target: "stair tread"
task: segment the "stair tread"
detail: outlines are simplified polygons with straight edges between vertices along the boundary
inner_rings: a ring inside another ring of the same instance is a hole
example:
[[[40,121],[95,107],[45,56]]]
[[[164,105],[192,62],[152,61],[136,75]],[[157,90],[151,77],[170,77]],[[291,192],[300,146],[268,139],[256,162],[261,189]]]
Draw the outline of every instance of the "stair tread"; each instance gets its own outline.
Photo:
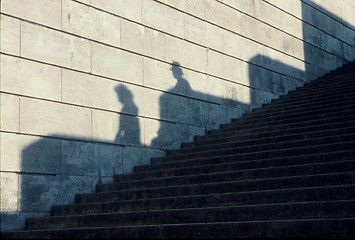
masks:
[[[337,177],[345,182],[342,184],[352,184],[355,171],[347,171],[349,172],[336,173],[316,174],[299,176],[275,177],[268,178],[250,179],[230,181],[221,182],[217,182],[197,184],[190,184],[174,186],[148,187],[140,189],[122,190],[111,191],[105,192],[100,192],[85,194],[81,194],[76,196],[86,197],[84,196],[93,197],[97,197],[104,196],[108,194],[112,194],[116,195],[122,193],[129,193],[149,191],[155,191],[166,192],[170,189],[171,190],[188,189],[200,190],[203,186],[206,192],[207,192],[206,188],[213,186],[219,186],[237,184],[243,184],[244,188],[248,183],[261,183],[267,181],[281,182],[287,180],[294,180],[299,181],[303,180],[303,184],[306,178],[310,179],[326,177]],[[232,190],[237,192],[237,189]],[[336,183],[332,184],[336,186]],[[321,186],[320,184],[316,186]],[[280,189],[279,187],[275,189]],[[252,188],[248,190],[253,190]],[[347,177],[347,179],[344,178]]]
[[[105,225],[124,226],[137,221],[143,224],[155,225],[157,221],[162,220],[161,224],[172,224],[176,223],[177,219],[184,218],[184,223],[193,223],[204,222],[206,223],[224,221],[246,221],[255,218],[255,220],[272,220],[283,219],[314,218],[320,215],[322,218],[331,217],[342,217],[340,218],[350,217],[355,211],[355,200],[342,200],[340,201],[320,201],[306,202],[250,205],[236,206],[208,207],[160,210],[120,212],[100,213],[91,214],[64,216],[56,216],[46,217],[39,219],[33,218],[29,218],[27,224],[28,229],[33,229],[41,227],[45,224],[45,228],[53,228],[53,224],[57,224],[61,221],[65,220],[65,225],[61,224],[62,228],[88,226],[101,226]],[[343,207],[354,209],[345,213]],[[277,211],[277,215],[264,214]],[[140,220],[136,219],[137,215],[140,215],[144,218]],[[169,215],[169,219],[161,219],[161,218]],[[99,223],[91,222],[94,220],[100,220]],[[122,222],[122,218],[128,223]],[[218,214],[216,217],[212,214]],[[330,207],[338,210],[330,209]]]
[[[27,230],[2,233],[2,237],[45,238],[105,238],[120,237],[124,238],[213,237],[317,237],[335,238],[355,236],[355,161],[355,98],[353,92],[355,88],[355,60],[347,64],[272,101],[243,115],[240,119],[234,119],[229,123],[219,125],[219,129],[208,130],[204,136],[195,136],[194,142],[181,144],[181,149],[169,150],[166,156],[152,158],[150,165],[134,166],[133,173],[116,176],[114,183],[96,184],[96,192],[75,195],[75,203],[66,205],[57,205],[52,207],[52,216],[27,219]]]
[[[195,177],[210,176],[220,175],[227,174],[245,173],[246,177],[248,172],[254,172],[268,170],[277,170],[295,168],[305,167],[303,168],[310,167],[324,166],[333,165],[338,165],[342,164],[347,165],[354,164],[355,160],[347,160],[349,161],[331,162],[312,163],[310,164],[299,164],[283,166],[271,167],[264,167],[245,169],[236,170],[232,170],[221,172],[215,172],[196,174],[180,175],[178,176],[160,177],[149,179],[144,178],[135,180],[135,179],[124,181],[117,181],[113,183],[110,183],[110,184],[139,182],[143,181],[154,180],[154,181],[159,180],[167,180],[179,178]],[[211,165],[212,167],[215,165]]]
[[[183,238],[190,237],[252,237],[285,237],[283,236],[292,237],[309,236],[320,237],[324,236],[343,237],[341,236],[349,237],[353,236],[355,232],[354,228],[349,228],[355,224],[355,218],[349,217],[347,218],[302,219],[282,220],[268,220],[225,222],[203,223],[158,224],[154,225],[129,226],[113,227],[99,227],[87,228],[65,229],[37,230],[30,230],[26,232],[22,232],[18,231],[13,233],[14,236],[19,237],[24,233],[34,233],[33,238],[39,238],[44,235],[59,238],[81,238],[84,236],[89,236],[93,238],[126,237],[142,237],[165,238],[171,236]],[[241,231],[234,231],[239,228]],[[260,229],[256,233],[255,229]],[[273,232],[268,230],[273,228]],[[322,230],[325,232],[318,232]]]

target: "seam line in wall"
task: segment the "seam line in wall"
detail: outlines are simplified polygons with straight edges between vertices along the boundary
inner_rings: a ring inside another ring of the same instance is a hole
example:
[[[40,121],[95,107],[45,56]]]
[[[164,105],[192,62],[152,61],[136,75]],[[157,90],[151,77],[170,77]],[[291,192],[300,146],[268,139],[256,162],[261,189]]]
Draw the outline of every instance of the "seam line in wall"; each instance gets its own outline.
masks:
[[[135,83],[129,82],[125,80],[112,78],[105,76],[86,72],[81,70],[68,68],[68,67],[56,65],[54,64],[33,59],[22,57],[20,57],[22,59],[51,66],[76,72],[80,73],[89,74],[89,75],[109,80],[117,82],[124,83],[131,85],[140,87],[144,87],[148,89],[159,91],[164,93],[168,93],[174,95],[181,96],[185,97],[202,101],[204,101],[204,100],[187,96],[180,94],[168,92],[160,89],[149,86],[143,86]],[[255,88],[238,82],[215,75],[208,73],[202,72],[195,70],[187,68],[182,67],[183,69],[187,69],[192,71],[195,72],[214,77],[227,82],[233,83],[237,85],[244,86],[250,88]],[[252,63],[247,63],[267,70],[271,72],[276,73],[283,76],[287,76],[284,73],[278,72],[274,70],[263,67],[263,66]],[[19,58],[19,57],[14,55],[0,52],[0,53],[13,57]],[[291,77],[299,81],[305,82],[303,80],[295,77],[289,76]],[[265,91],[263,92],[268,92],[267,90],[256,88],[258,90]],[[162,62],[166,63],[167,62],[161,61]]]
[[[22,56],[22,22],[23,21],[19,20],[20,25],[20,29],[19,32],[20,30],[19,35],[20,39],[19,44],[19,55]]]
[[[56,31],[61,32],[65,34],[96,43],[124,51],[130,53],[140,56],[146,57],[159,61],[166,62],[166,59],[165,61],[157,58],[139,53],[136,52],[132,50],[126,49],[98,41],[99,40],[92,39],[78,35],[68,32],[59,30],[42,24],[23,19],[17,17],[11,16],[11,17],[25,21],[30,23],[36,25]],[[264,44],[244,36],[241,36],[256,43],[265,47],[269,48],[286,56],[290,57],[299,61],[309,63],[305,61],[305,60],[281,51],[272,47],[270,47]],[[169,36],[179,39],[200,47],[205,48],[206,46],[192,42],[186,39],[184,39],[162,31],[158,32],[164,33]],[[339,56],[335,55],[328,51],[305,41],[303,41],[303,42],[308,44],[332,56],[339,58]],[[241,59],[237,57],[221,51],[212,49],[214,51],[220,52],[224,55],[249,63],[248,61]],[[192,68],[184,67],[187,69],[198,72],[202,72],[200,70],[190,69]],[[230,30],[224,29],[228,31]],[[130,21],[133,22],[135,21]]]
[[[60,68],[60,73],[61,83],[61,87],[60,92],[61,98],[60,99],[62,103],[63,101],[63,70],[64,69]]]
[[[21,123],[20,125],[21,121],[21,110],[20,112],[21,108],[20,110],[21,106],[20,108],[21,105],[20,100],[21,102],[21,98],[22,97],[18,96],[18,119],[19,117],[18,126],[18,132],[21,132]]]

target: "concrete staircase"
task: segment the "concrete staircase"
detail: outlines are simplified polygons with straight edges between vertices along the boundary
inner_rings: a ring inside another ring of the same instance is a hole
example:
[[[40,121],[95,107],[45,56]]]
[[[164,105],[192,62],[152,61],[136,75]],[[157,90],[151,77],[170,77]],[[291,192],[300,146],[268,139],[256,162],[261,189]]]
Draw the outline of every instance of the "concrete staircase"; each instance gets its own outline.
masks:
[[[206,136],[196,137],[194,142],[182,144],[182,149],[169,151],[166,157],[153,158],[151,165],[135,167],[134,173],[117,176],[113,184],[98,184],[96,193],[76,195],[74,205],[60,206],[52,206],[52,216],[48,217],[27,219],[26,230],[1,234],[7,238],[190,238],[201,237],[205,238],[236,237],[288,237],[355,238],[355,63],[352,62],[260,108],[256,109],[242,117],[209,132]]]

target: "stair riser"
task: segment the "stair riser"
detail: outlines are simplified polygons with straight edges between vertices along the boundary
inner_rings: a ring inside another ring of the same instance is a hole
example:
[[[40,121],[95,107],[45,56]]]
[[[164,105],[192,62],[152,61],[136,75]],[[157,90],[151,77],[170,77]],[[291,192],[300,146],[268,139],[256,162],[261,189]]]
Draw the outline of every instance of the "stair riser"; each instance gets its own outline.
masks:
[[[163,197],[176,196],[183,196],[201,194],[223,193],[241,191],[252,191],[269,190],[283,188],[289,188],[312,187],[330,185],[349,184],[353,184],[354,173],[343,173],[339,174],[318,175],[303,177],[294,177],[274,179],[264,179],[248,181],[242,181],[218,183],[198,185],[183,186],[160,188],[156,188],[135,190],[115,192],[110,192],[81,195],[76,195],[76,202],[85,202],[102,201],[103,199],[111,201],[134,199]]]
[[[330,158],[327,160],[317,158],[315,159],[309,159],[303,158],[299,159],[291,158],[285,158],[287,159],[258,160],[252,161],[231,163],[223,164],[215,164],[203,166],[181,168],[175,169],[169,169],[150,171],[144,171],[136,172],[131,175],[120,175],[116,177],[116,182],[133,181],[144,180],[167,177],[178,177],[203,174],[227,172],[232,171],[262,171],[259,169],[266,168],[279,168],[301,166],[324,165],[322,164],[329,165],[333,164],[338,165],[347,165],[353,163],[347,163],[351,161],[349,160],[342,161],[339,159],[333,160]]]
[[[171,152],[172,153],[189,151],[193,149],[197,150],[206,148],[211,149],[217,148],[218,150],[221,146],[240,146],[255,145],[260,142],[275,142],[273,143],[296,140],[295,141],[304,139],[319,138],[330,136],[334,136],[334,137],[345,134],[355,134],[355,127],[348,127],[350,128],[333,129],[315,132],[301,133],[289,135],[281,136],[273,136],[266,138],[257,138],[253,139],[247,135],[244,136],[246,140],[243,140],[243,138],[239,137],[240,140],[238,141],[219,143],[214,144],[213,142],[190,142],[181,144],[182,149],[174,150],[168,150],[167,153]]]
[[[231,147],[220,147],[220,149],[208,149],[200,151],[191,152],[183,152],[174,154],[170,154],[166,157],[164,162],[169,161],[173,159],[180,159],[200,157],[208,157],[222,155],[239,154],[251,152],[261,152],[268,151],[281,150],[293,148],[298,148],[310,146],[329,145],[335,142],[340,144],[341,141],[348,142],[352,142],[355,146],[355,135],[343,135],[342,138],[335,138],[328,137],[323,138],[306,140],[294,141],[281,142],[275,143],[266,143],[258,145],[245,146]],[[336,147],[332,149],[340,149]],[[157,162],[152,161],[153,164]],[[162,161],[158,161],[159,164]]]
[[[354,75],[355,70],[349,70],[349,71],[345,73],[338,76],[325,76],[318,80],[305,83],[304,85],[296,88],[296,90],[308,89],[308,88],[312,89],[316,88],[314,89],[332,88],[332,87],[336,88],[339,86],[348,86],[350,82],[354,79],[355,75],[355,73]]]
[[[221,133],[221,134],[216,133],[212,135],[212,134],[204,136],[195,136],[194,139],[196,141],[202,141],[211,140],[217,142],[215,143],[223,142],[235,141],[241,139],[249,139],[261,138],[274,136],[278,135],[279,136],[284,136],[286,135],[300,133],[300,132],[307,133],[319,131],[330,130],[340,128],[353,127],[355,120],[351,121],[319,124],[320,125],[309,125],[301,127],[299,126],[294,127],[290,126],[292,124],[280,126],[278,128],[274,127],[268,127],[256,129],[249,130],[247,129]],[[247,138],[243,135],[247,135]],[[298,125],[297,123],[294,125]]]
[[[304,111],[298,113],[295,111],[289,111],[289,113],[278,111],[272,112],[268,112],[268,114],[259,115],[255,114],[251,117],[247,118],[246,116],[243,120],[236,122],[232,124],[224,124],[220,125],[220,129],[211,130],[207,133],[216,132],[222,132],[231,129],[242,129],[242,127],[247,128],[256,128],[255,124],[256,125],[266,126],[284,124],[289,124],[297,122],[305,122],[317,120],[324,120],[326,117],[329,121],[334,120],[340,116],[345,117],[345,116],[354,117],[355,115],[355,105],[343,107],[348,109],[341,110],[337,109],[322,109],[312,110],[308,112]]]
[[[137,172],[152,171],[156,170],[184,168],[199,167],[203,167],[204,165],[221,164],[251,164],[251,167],[256,166],[263,166],[267,162],[276,162],[276,164],[282,164],[285,160],[285,163],[293,160],[297,163],[304,162],[304,161],[317,162],[334,161],[338,160],[340,161],[345,160],[354,159],[355,155],[355,150],[348,151],[338,151],[326,153],[321,153],[304,155],[287,157],[273,158],[256,158],[252,153],[248,154],[238,155],[234,155],[222,157],[213,157],[209,158],[192,160],[171,162],[164,163],[151,165],[137,166],[134,167],[134,171]]]
[[[195,143],[183,145],[192,148],[175,151],[169,151],[166,157],[152,158],[152,165],[134,167],[134,174],[117,177],[118,182],[111,184],[98,184],[96,193],[75,195],[75,204],[67,206],[54,206],[52,214],[57,215],[71,214],[61,217],[31,218],[27,220],[27,228],[32,230],[1,234],[1,238],[66,238],[70,239],[83,238],[210,238],[268,237],[279,238],[297,237],[312,238],[355,238],[355,94],[355,60],[341,68],[334,70],[317,81],[313,81],[272,101],[261,109],[256,109],[243,115],[242,119],[233,119],[231,124],[222,124],[219,130],[210,130],[205,137],[195,137]]]
[[[285,148],[281,149],[276,148],[272,148],[268,145],[262,150],[263,146],[259,147],[257,146],[248,148],[248,147],[239,148],[235,149],[232,148],[227,150],[219,150],[204,152],[190,153],[186,154],[174,155],[158,158],[151,159],[152,164],[156,164],[164,162],[166,163],[168,162],[195,159],[201,158],[216,157],[227,157],[233,155],[240,160],[246,156],[251,157],[248,159],[258,159],[275,158],[295,156],[310,154],[340,151],[353,150],[355,144],[353,140],[346,142],[335,143],[311,146],[301,146],[297,147],[293,146],[289,147],[285,146]]]
[[[289,127],[291,128],[303,126],[308,126],[329,123],[352,121],[355,117],[355,109],[350,111],[341,113],[335,112],[329,113],[321,113],[318,115],[307,115],[295,117],[290,116],[290,117],[285,116],[283,117],[275,115],[269,118],[261,118],[265,121],[258,120],[254,121],[246,121],[242,124],[230,124],[229,126],[221,127],[220,129],[212,130],[208,131],[208,136],[225,134],[232,131],[240,131],[246,129],[250,131],[257,129],[268,129],[268,128],[272,130],[279,127],[283,127],[285,128]]]
[[[159,187],[176,186],[180,185],[197,184],[232,181],[245,180],[268,178],[284,177],[319,174],[353,171],[355,172],[355,161],[351,161],[347,162],[333,163],[311,166],[313,165],[280,168],[264,169],[258,170],[227,172],[206,175],[188,176],[176,178],[162,179],[153,179],[149,180],[145,179],[141,181],[131,182],[130,181],[110,184],[98,184],[96,188],[97,192],[103,192],[124,190]]]
[[[306,106],[304,107],[310,106],[314,104],[325,104],[329,102],[346,101],[353,100],[354,96],[350,94],[349,95],[349,91],[347,92],[340,92],[334,95],[330,94],[328,95],[323,95],[303,96],[298,97],[296,96],[283,95],[278,98],[274,99],[273,99],[269,102],[261,105],[263,109],[264,107],[266,111],[268,107],[272,108],[288,108],[292,106],[298,108],[296,107]]]
[[[288,94],[286,95],[280,96],[279,100],[277,99],[276,99],[270,102],[278,102],[282,100],[282,104],[284,104],[295,101],[299,103],[304,102],[311,102],[315,100],[322,99],[324,100],[333,98],[334,99],[340,99],[344,97],[351,97],[351,93],[355,88],[355,84],[352,86],[348,86],[347,88],[328,90],[330,91],[316,90],[307,92],[297,91],[292,91]]]
[[[324,219],[322,220],[308,220],[286,221],[238,222],[230,223],[193,224],[153,226],[120,227],[112,228],[103,228],[75,229],[44,231],[35,231],[28,233],[23,232],[1,235],[6,238],[21,239],[35,239],[50,238],[61,239],[65,238],[70,239],[75,239],[92,238],[96,239],[111,238],[140,238],[144,239],[151,238],[155,239],[162,238],[193,238],[233,238],[278,237],[278,238],[307,236],[307,238],[320,238],[324,237],[343,238],[352,238],[355,234],[355,230],[353,227],[355,224],[355,219]]]
[[[205,174],[216,174],[241,171],[245,171],[246,176],[259,172],[268,171],[277,171],[273,169],[277,169],[280,171],[287,171],[282,169],[304,168],[308,171],[316,171],[319,167],[319,171],[327,171],[331,172],[332,168],[337,169],[340,171],[347,169],[353,169],[354,165],[353,160],[342,160],[320,159],[318,158],[314,159],[300,158],[302,159],[290,158],[284,159],[259,160],[222,164],[215,164],[203,166],[192,167],[173,169],[169,169],[150,171],[135,172],[134,174],[128,175],[120,175],[116,176],[115,182],[120,183],[120,182],[135,181],[147,180],[161,178],[181,177]]]
[[[288,108],[292,107],[299,108],[304,105],[304,108],[308,108],[307,107],[315,104],[319,104],[323,105],[330,101],[336,102],[339,101],[351,101],[355,98],[354,97],[353,95],[349,93],[351,91],[342,91],[344,92],[339,92],[334,95],[335,94],[324,95],[302,96],[291,96],[287,95],[281,96],[278,98],[272,99],[268,104],[274,108]],[[250,114],[246,114],[244,115],[248,115]]]
[[[59,215],[72,215],[83,214],[106,213],[122,211],[141,211],[165,209],[175,209],[199,207],[210,207],[233,206],[238,206],[250,204],[270,204],[296,202],[317,201],[321,200],[323,201],[348,200],[355,199],[355,185],[350,186],[335,186],[314,188],[294,189],[285,189],[270,191],[249,192],[201,195],[163,198],[149,199],[134,200],[115,202],[101,202],[89,204],[79,204],[67,206],[54,206],[52,212],[54,216]]]
[[[230,148],[235,148],[249,146],[247,145],[253,146],[258,144],[262,142],[266,143],[269,142],[275,144],[294,141],[296,142],[303,141],[308,141],[313,138],[317,139],[320,138],[329,139],[329,140],[333,139],[337,140],[342,136],[342,132],[338,135],[337,133],[333,134],[324,134],[320,132],[316,137],[316,133],[311,137],[307,137],[313,134],[304,135],[302,134],[297,134],[289,136],[277,137],[273,137],[261,139],[261,141],[259,139],[243,141],[237,141],[226,143],[198,145],[186,145],[182,148],[178,150],[169,150],[166,155],[172,155],[176,154],[189,153],[196,151],[203,151],[223,149]],[[349,129],[349,134],[355,134],[355,128],[353,129]],[[329,138],[326,136],[331,136]]]
[[[313,81],[305,83],[303,86],[296,87],[296,88],[288,93],[292,93],[296,91],[303,91],[308,92],[306,91],[317,89],[315,90],[319,92],[319,90],[323,91],[323,89],[329,90],[336,89],[347,88],[351,84],[349,84],[355,76],[354,72],[348,75],[349,76],[338,78],[332,78],[334,79],[326,78],[322,79],[322,81]]]
[[[291,147],[307,146],[311,145],[328,144],[335,142],[345,141],[349,141],[353,140],[355,143],[355,127],[354,129],[354,133],[352,133],[341,135],[333,135],[316,138],[309,139],[304,137],[304,135],[297,135],[292,137],[291,139],[286,137],[281,138],[267,139],[267,141],[256,141],[236,142],[232,142],[228,144],[219,144],[203,146],[191,148],[187,148],[178,150],[172,150],[167,152],[167,156],[171,156],[181,154],[187,154],[195,152],[212,151],[222,150],[231,148],[238,149],[249,146],[251,150],[252,149],[259,144],[259,147],[254,149],[260,150],[273,149],[281,149]],[[271,144],[264,144],[269,143]]]
[[[273,205],[261,205],[237,207],[210,208],[198,209],[191,209],[162,211],[140,212],[133,212],[117,213],[98,215],[74,216],[69,216],[65,218],[59,217],[36,219],[28,219],[25,229],[32,230],[59,228],[94,227],[111,227],[124,226],[138,224],[146,225],[161,224],[196,223],[225,222],[256,220],[273,220],[305,218],[317,218],[318,216],[327,217],[351,217],[355,212],[355,200],[346,202],[310,203],[305,203]],[[350,209],[347,213],[344,209]]]
[[[317,106],[321,106],[321,108],[332,108],[337,106],[348,105],[353,105],[354,101],[354,97],[353,96],[339,99],[335,102],[334,99],[324,100],[319,100],[321,101],[314,100],[312,104],[307,103],[299,104],[301,103],[288,104],[284,106],[277,105],[268,103],[263,104],[261,107],[255,108],[250,112],[244,113],[246,114],[242,115],[246,117],[257,112],[263,113],[265,112],[266,113],[270,111],[278,111],[283,112],[288,111],[294,109],[292,110],[298,111],[304,109],[315,109],[319,107]],[[233,122],[237,120],[238,119],[232,119]],[[243,118],[238,118],[239,121]]]
[[[287,98],[297,96],[297,97],[308,96],[312,97],[313,96],[327,96],[331,94],[337,94],[340,92],[347,92],[347,89],[354,89],[355,87],[355,83],[351,84],[342,82],[343,83],[332,84],[334,85],[328,85],[308,87],[301,87],[292,91],[291,91],[287,94]],[[349,81],[351,81],[351,78],[348,78]]]

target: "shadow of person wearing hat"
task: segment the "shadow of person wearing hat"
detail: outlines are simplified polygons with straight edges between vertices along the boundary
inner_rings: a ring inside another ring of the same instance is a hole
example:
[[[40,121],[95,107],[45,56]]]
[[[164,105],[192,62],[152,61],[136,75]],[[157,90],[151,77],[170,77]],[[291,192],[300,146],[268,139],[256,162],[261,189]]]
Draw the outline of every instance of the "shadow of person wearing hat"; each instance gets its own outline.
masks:
[[[169,92],[178,93],[183,93],[184,95],[190,92],[191,92],[191,87],[187,80],[183,77],[183,72],[181,68],[180,63],[176,61],[173,61],[172,63],[172,67],[169,69],[171,70],[173,75],[176,80],[176,84],[173,88],[169,90]]]
[[[177,113],[180,114],[184,114],[183,104],[180,107],[178,103],[173,106],[170,105],[169,96],[172,96],[169,93],[181,95],[185,96],[189,93],[191,93],[191,87],[187,80],[183,76],[183,72],[180,63],[174,60],[170,69],[174,78],[176,79],[176,83],[173,87],[168,90],[168,93],[161,95],[159,99],[160,115],[160,119],[164,120],[168,120],[168,113],[173,114]],[[165,149],[175,147],[176,143],[179,142],[176,138],[177,136],[174,137],[172,133],[171,125],[170,121],[161,121],[159,129],[157,135],[158,136],[151,141],[151,146],[156,148]],[[179,134],[183,135],[185,133],[181,132]]]

